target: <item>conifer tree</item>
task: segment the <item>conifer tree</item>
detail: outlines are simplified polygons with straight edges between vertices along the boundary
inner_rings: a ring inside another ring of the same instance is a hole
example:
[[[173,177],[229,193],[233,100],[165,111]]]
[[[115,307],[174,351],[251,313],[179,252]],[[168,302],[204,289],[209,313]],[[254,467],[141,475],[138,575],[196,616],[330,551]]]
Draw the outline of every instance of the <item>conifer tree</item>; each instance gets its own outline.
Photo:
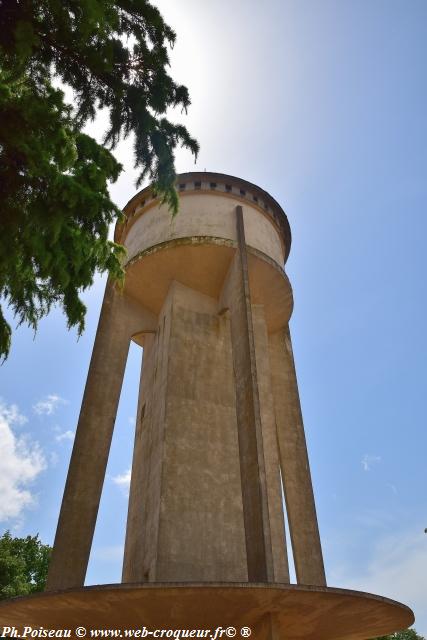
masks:
[[[168,73],[168,51],[175,41],[175,33],[164,21],[158,10],[146,0],[0,0],[0,300],[12,308],[19,322],[27,323],[35,329],[40,318],[49,312],[52,305],[62,305],[69,327],[76,325],[80,333],[84,327],[85,308],[79,297],[80,292],[91,285],[96,271],[108,271],[116,280],[123,277],[121,262],[124,249],[108,240],[109,225],[120,218],[121,212],[109,197],[108,182],[116,180],[122,168],[111,152],[122,137],[134,135],[134,165],[139,168],[138,186],[146,177],[153,182],[155,190],[174,215],[177,211],[178,201],[175,189],[174,150],[181,145],[197,155],[198,145],[184,126],[171,122],[165,115],[168,108],[179,107],[185,111],[190,103],[187,87],[176,84]],[[95,115],[98,108],[109,112],[109,123],[103,146],[81,130]],[[10,348],[11,332],[0,307],[0,355],[6,357]],[[60,83],[72,88],[74,105],[66,104]]]

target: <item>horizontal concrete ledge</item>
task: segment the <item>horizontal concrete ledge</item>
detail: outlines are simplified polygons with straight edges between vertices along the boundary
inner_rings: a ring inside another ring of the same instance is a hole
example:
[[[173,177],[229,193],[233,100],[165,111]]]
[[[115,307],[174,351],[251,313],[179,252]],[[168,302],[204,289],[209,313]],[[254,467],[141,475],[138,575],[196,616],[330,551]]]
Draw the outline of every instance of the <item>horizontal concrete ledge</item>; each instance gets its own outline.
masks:
[[[210,245],[237,248],[237,242],[230,239],[214,236],[209,236],[204,235],[200,236],[193,236],[181,237],[159,243],[151,246],[135,255],[124,265],[126,269],[145,257],[152,255],[161,251],[181,246]],[[271,260],[267,255],[266,257]]]
[[[228,247],[237,249],[237,242],[230,239],[221,237],[204,235],[181,237],[159,243],[151,246],[136,254],[125,263],[124,267],[127,269],[142,259],[162,251],[182,246],[199,246],[208,245],[222,247]],[[261,251],[253,247],[246,245],[248,253],[265,261],[279,273],[283,275],[285,272],[284,268],[269,256]]]
[[[126,265],[126,274],[124,292],[155,314],[159,314],[172,281],[175,280],[186,286],[218,300],[227,274],[237,248],[237,243],[229,239],[212,236],[189,236],[166,241],[154,245],[134,256]],[[265,305],[266,322],[269,333],[275,332],[286,325],[291,315],[293,306],[292,289],[285,271],[276,261],[257,249],[247,246],[250,286],[252,303]]]
[[[291,640],[360,640],[383,635],[405,628],[414,622],[413,612],[404,605],[380,596],[356,591],[327,587],[275,584],[237,583],[146,583],[142,584],[117,584],[92,586],[11,599],[0,603],[0,626],[15,626],[18,630],[28,626],[56,629],[71,629],[73,638],[74,628],[82,626],[88,629],[140,629],[145,626],[148,630],[161,629],[212,629],[213,636],[217,627],[233,627],[237,629],[236,638],[241,638],[240,629],[245,626],[251,629],[254,640],[266,640],[274,635]]]

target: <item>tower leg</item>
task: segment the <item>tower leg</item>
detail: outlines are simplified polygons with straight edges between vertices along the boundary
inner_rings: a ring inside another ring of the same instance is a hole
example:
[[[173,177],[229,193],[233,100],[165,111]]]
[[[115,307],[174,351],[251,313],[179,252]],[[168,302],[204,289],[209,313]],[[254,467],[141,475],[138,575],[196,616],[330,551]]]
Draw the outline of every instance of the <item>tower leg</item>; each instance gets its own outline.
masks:
[[[236,405],[242,492],[244,521],[248,570],[248,578],[250,582],[274,581],[274,576],[264,456],[263,441],[252,316],[247,256],[242,207],[238,206],[236,212],[238,247],[227,277],[222,294],[221,304],[230,310],[231,337],[236,390]]]
[[[142,396],[143,374],[146,356],[144,344],[144,350],[142,362],[136,421],[134,445],[128,508],[126,534],[122,575],[122,582],[144,582],[144,565],[143,567],[144,546],[141,534],[144,530],[143,515],[143,510],[145,506],[140,492],[147,471],[141,461],[143,457],[142,444],[142,424],[144,416],[142,414]]]
[[[116,290],[112,283],[108,280],[106,288],[79,419],[55,539],[46,588],[47,591],[83,586],[91,547],[119,399],[131,335],[147,324],[153,324],[152,316],[123,298]]]
[[[271,380],[268,343],[268,337],[263,305],[252,305],[252,313],[258,382],[258,387],[263,437],[263,444],[268,496],[268,505],[274,573],[274,582],[289,583],[289,573],[283,512],[279,457],[273,395],[271,387]]]
[[[283,483],[297,580],[298,584],[325,586],[326,582],[312,486],[301,411],[289,327],[269,337],[272,382]]]

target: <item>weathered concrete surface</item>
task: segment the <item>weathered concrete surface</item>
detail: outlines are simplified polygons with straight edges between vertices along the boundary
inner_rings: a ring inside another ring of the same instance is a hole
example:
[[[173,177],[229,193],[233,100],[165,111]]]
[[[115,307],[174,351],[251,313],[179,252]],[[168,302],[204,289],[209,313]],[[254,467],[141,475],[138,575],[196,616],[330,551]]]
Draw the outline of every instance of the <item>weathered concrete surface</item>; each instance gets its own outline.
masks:
[[[128,224],[119,226],[116,231],[116,240],[124,242],[131,258],[144,249],[166,241],[193,236],[220,237],[237,241],[234,217],[235,206],[243,205],[247,245],[259,250],[274,259],[280,267],[286,259],[290,248],[290,231],[286,216],[278,203],[265,192],[254,185],[233,177],[207,173],[197,175],[193,173],[180,176],[180,183],[185,183],[185,189],[180,191],[180,213],[172,221],[166,206],[160,206],[157,200],[153,199],[149,188],[142,191],[125,206],[125,213],[128,217]]]
[[[220,306],[228,308],[230,312],[231,330],[231,343],[233,356],[240,466],[248,573],[248,581],[273,581],[274,575],[267,484],[265,465],[263,437],[257,375],[247,256],[242,209],[239,205],[236,209],[236,223],[238,242],[238,248],[229,271],[220,300]]]
[[[268,334],[275,333],[288,324],[293,308],[293,298],[292,289],[288,278],[285,272],[266,256],[261,254],[253,249],[247,247],[249,278],[252,305],[253,304],[262,305],[264,310],[264,317]]]
[[[257,381],[262,429],[267,492],[268,496],[268,514],[270,526],[273,566],[273,582],[289,583],[289,572],[284,524],[284,516],[282,504],[282,495],[275,411],[271,383],[268,338],[267,329],[264,316],[264,308],[260,305],[251,305],[256,363]]]
[[[158,540],[162,486],[164,447],[166,420],[169,351],[173,294],[167,298],[161,311],[155,333],[147,334],[144,339],[144,351],[141,376],[131,480],[127,527],[122,581],[144,581],[155,580],[157,564]]]
[[[294,363],[289,329],[287,328],[269,337],[271,374],[284,491],[297,580],[299,584],[312,585],[325,585],[326,582],[310,472]]]
[[[74,587],[83,585],[85,577],[103,483],[130,340],[134,332],[152,330],[157,324],[157,318],[129,298],[124,298],[108,281],[101,312],[77,429],[49,570],[47,590]]]
[[[177,281],[188,287],[215,299],[219,298],[237,246],[232,241],[204,236],[193,236],[173,240],[153,246],[140,254],[127,264],[126,270],[125,295],[131,296],[156,315],[160,313],[173,281]],[[288,279],[282,269],[268,256],[248,247],[248,258],[251,298],[254,303],[264,305],[266,321],[269,333],[278,330],[288,322],[292,309],[292,293]]]
[[[132,585],[107,585],[49,594],[42,594],[0,603],[0,624],[21,628],[27,626],[74,630],[81,626],[89,629],[141,629],[145,626],[150,631],[157,629],[199,629],[215,631],[218,626],[224,629],[230,626],[236,628],[238,637],[243,626],[250,627],[255,640],[270,640],[275,637],[291,640],[362,640],[387,634],[397,629],[402,629],[413,623],[414,617],[410,609],[391,600],[359,592],[321,587],[302,588],[296,585],[218,584],[181,584],[172,585],[160,584]]]
[[[234,385],[230,341],[230,322],[227,314],[218,314],[217,301],[174,282],[159,320],[156,336],[148,336],[144,346],[144,359],[140,403],[144,410],[143,421],[139,418],[134,455],[125,560],[123,579],[130,581],[222,580],[237,581],[246,580],[247,576],[239,466]]]
[[[171,221],[170,214],[165,207],[153,207],[149,209],[134,222],[126,236],[126,245],[130,259],[139,252],[158,243],[173,239],[194,236],[209,236],[226,238],[236,241],[236,231],[233,219],[233,213],[240,202],[226,194],[212,192],[204,193],[194,192],[181,199],[180,213]],[[284,247],[278,231],[270,221],[253,207],[245,207],[245,227],[248,244],[270,256],[280,265],[284,263]]]
[[[217,286],[206,295],[194,278],[201,277],[206,283],[221,263],[221,243],[212,247],[216,253],[215,267],[205,268],[210,245],[196,247],[183,237],[174,248],[180,250],[180,260],[172,270],[181,275],[186,268],[192,288],[172,281],[160,311],[157,332],[143,338],[144,354],[133,462],[123,574],[123,581],[227,580],[231,581],[250,580],[289,581],[274,413],[269,374],[267,327],[262,306],[255,308],[257,353],[255,345],[243,211],[238,207],[231,219],[238,248],[232,261],[223,254],[230,266],[220,294]],[[278,267],[267,264],[264,281],[283,288],[283,314],[287,321],[290,311],[289,284]],[[160,258],[152,282],[158,286],[164,264],[172,265],[170,244],[166,243],[153,254]],[[147,265],[147,254],[139,260],[139,276]],[[201,258],[194,263],[189,256],[198,247]],[[257,362],[261,368],[262,383],[258,388]],[[148,283],[139,288],[146,302]],[[264,257],[258,253],[253,260],[264,261]],[[264,458],[264,445],[268,456],[267,466]],[[163,228],[161,219],[155,228]],[[270,276],[277,272],[277,282]],[[135,285],[142,280],[134,276]],[[256,284],[267,295],[266,288]],[[185,233],[192,231],[184,225]]]

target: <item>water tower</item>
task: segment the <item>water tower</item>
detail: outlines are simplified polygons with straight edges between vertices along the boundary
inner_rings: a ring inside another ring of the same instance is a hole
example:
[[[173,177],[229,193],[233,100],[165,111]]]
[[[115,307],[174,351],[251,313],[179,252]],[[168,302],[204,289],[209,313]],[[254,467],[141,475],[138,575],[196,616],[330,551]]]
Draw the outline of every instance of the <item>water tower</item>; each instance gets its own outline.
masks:
[[[147,187],[125,206],[126,223],[116,228],[116,240],[128,248],[124,291],[107,284],[62,504],[46,593],[0,604],[0,622],[56,628],[176,629],[212,629],[212,634],[245,637],[249,627],[256,639],[361,640],[404,628],[413,622],[413,613],[403,605],[378,596],[328,587],[326,583],[288,322],[292,312],[292,289],[284,270],[292,239],[286,213],[268,193],[246,181],[220,173],[186,173],[177,177],[181,212],[173,219]],[[143,351],[122,578],[122,584],[83,587],[98,510],[130,340],[142,345]],[[290,584],[283,510],[285,505],[298,584]]]

